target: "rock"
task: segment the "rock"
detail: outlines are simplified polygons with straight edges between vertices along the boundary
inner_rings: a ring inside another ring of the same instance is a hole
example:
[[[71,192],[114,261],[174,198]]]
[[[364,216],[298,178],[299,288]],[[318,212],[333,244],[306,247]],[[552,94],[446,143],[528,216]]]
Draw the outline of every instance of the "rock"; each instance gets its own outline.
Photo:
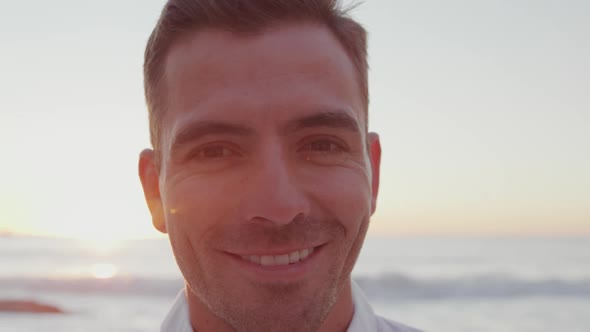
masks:
[[[60,314],[65,312],[57,307],[50,305],[40,303],[33,301],[22,301],[18,300],[2,301],[0,299],[0,312],[10,312],[33,313],[49,313]]]

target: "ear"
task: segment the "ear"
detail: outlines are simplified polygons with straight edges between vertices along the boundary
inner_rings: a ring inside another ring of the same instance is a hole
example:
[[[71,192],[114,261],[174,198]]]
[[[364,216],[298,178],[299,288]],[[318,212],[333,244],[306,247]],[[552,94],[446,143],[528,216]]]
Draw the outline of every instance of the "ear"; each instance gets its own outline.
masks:
[[[163,233],[167,233],[163,207],[159,187],[159,169],[154,151],[150,149],[147,149],[141,152],[139,160],[139,175],[143,189],[145,198],[152,217],[152,223],[157,230]]]
[[[371,210],[372,215],[375,212],[379,188],[380,170],[381,153],[381,149],[380,142],[378,134],[374,133],[368,133],[368,149],[372,172],[372,207],[371,205],[372,211]]]

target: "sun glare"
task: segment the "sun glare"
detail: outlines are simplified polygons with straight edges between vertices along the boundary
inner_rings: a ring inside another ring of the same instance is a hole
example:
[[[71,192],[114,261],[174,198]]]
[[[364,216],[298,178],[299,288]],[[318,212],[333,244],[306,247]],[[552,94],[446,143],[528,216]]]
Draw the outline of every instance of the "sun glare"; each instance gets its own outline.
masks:
[[[92,270],[92,275],[97,279],[108,279],[112,278],[116,275],[118,270],[117,267],[112,264],[94,264]]]

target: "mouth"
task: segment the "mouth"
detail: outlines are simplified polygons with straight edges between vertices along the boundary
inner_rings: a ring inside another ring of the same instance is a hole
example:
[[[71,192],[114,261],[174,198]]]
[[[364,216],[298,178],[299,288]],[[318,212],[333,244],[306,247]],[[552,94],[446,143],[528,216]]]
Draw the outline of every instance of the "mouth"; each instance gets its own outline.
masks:
[[[300,249],[289,249],[271,252],[260,251],[252,254],[230,254],[236,264],[243,275],[248,276],[253,280],[272,283],[281,282],[293,282],[304,279],[318,271],[321,262],[320,255],[325,244],[322,244],[317,246]]]
[[[305,261],[313,254],[317,247],[305,248],[307,249],[297,250],[286,254],[280,255],[251,255],[239,256],[244,260],[260,266],[285,266],[299,263]]]

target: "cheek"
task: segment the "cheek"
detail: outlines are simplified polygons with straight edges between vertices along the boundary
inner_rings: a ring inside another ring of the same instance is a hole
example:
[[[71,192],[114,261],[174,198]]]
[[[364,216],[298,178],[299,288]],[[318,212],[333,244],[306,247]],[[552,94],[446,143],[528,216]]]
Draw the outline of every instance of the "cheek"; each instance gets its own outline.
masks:
[[[370,186],[366,177],[363,173],[353,169],[332,169],[323,175],[310,178],[308,189],[309,194],[317,204],[322,212],[328,214],[328,216],[337,218],[349,230],[359,227],[363,219],[370,214],[371,202]]]
[[[221,225],[220,221],[226,219],[231,212],[232,201],[236,200],[238,196],[235,187],[231,185],[231,180],[227,178],[211,177],[192,177],[178,181],[170,182],[165,193],[164,206],[166,210],[166,216],[167,224],[172,228],[183,228],[201,232],[200,236],[209,228],[215,225]],[[191,235],[194,232],[186,232]]]

